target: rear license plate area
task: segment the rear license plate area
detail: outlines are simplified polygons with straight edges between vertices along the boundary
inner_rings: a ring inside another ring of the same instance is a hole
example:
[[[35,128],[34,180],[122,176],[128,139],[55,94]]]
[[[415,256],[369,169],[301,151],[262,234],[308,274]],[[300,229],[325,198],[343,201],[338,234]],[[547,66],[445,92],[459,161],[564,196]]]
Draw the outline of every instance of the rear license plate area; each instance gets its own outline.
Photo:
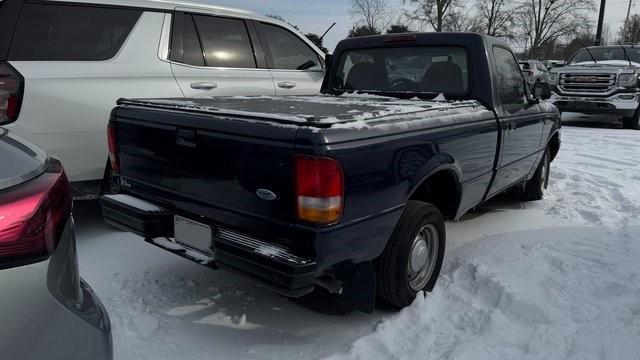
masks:
[[[213,232],[211,226],[176,215],[174,217],[174,237],[176,242],[191,248],[207,254],[212,254],[212,250]]]

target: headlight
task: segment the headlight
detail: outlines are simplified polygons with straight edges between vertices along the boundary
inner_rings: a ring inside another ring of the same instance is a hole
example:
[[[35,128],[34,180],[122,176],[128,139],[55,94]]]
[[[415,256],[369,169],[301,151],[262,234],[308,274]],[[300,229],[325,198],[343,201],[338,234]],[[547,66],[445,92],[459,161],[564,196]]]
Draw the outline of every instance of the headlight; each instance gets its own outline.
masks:
[[[638,78],[636,73],[622,73],[618,75],[618,86],[627,87],[636,87],[637,85],[637,80]]]
[[[554,73],[549,73],[547,77],[547,82],[551,85],[555,85],[558,83],[559,75],[560,74]]]

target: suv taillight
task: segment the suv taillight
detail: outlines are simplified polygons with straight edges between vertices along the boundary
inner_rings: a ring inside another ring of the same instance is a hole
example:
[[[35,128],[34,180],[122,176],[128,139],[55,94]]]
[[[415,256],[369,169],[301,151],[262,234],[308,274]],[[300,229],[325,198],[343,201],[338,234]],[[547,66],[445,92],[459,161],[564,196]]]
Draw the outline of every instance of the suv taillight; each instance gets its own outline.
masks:
[[[70,215],[72,204],[69,185],[67,178],[60,162],[56,160],[48,160],[47,170],[38,177],[27,182],[4,190],[0,192],[0,266],[38,261],[52,254],[56,249]]]
[[[119,165],[118,150],[116,134],[116,130],[114,125],[110,123],[108,126],[108,142],[109,158],[112,170],[115,172],[119,172]]]
[[[21,107],[23,91],[23,77],[12,67],[6,63],[0,63],[0,125],[5,125],[17,120]]]
[[[295,156],[297,216],[301,220],[319,224],[328,224],[336,222],[341,218],[344,204],[344,178],[342,166],[338,161],[328,158],[300,155]]]

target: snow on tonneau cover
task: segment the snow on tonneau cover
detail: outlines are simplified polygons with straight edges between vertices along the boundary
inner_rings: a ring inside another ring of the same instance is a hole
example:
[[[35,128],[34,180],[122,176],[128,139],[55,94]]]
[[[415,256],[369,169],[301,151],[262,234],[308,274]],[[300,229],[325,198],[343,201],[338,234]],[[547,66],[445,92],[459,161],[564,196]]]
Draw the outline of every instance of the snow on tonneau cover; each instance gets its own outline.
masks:
[[[488,110],[477,101],[473,100],[459,101],[447,101],[442,94],[430,101],[417,98],[403,100],[395,98],[365,94],[345,94],[341,96],[328,95],[275,97],[271,96],[240,96],[220,98],[178,99],[148,99],[120,100],[124,104],[139,105],[221,115],[226,115],[254,120],[267,120],[283,125],[310,126],[321,128],[340,128],[359,129],[383,124],[422,120],[419,125],[423,127],[431,127],[425,121],[434,126],[444,125],[452,121],[459,122],[468,117]],[[463,119],[460,115],[466,115]]]

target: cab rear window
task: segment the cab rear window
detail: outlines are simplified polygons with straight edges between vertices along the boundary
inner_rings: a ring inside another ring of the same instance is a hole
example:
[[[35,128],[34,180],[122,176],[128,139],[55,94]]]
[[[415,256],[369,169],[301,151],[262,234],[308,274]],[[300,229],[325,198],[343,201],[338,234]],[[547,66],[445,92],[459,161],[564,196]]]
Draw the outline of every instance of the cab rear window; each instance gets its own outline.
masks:
[[[143,12],[135,9],[105,8],[90,6],[32,3],[26,3],[23,8],[13,38],[9,55],[9,59],[15,61],[101,61],[113,58],[120,49]]]
[[[459,47],[397,47],[395,48],[378,48],[348,51],[341,58],[336,72],[335,89],[345,91],[363,91],[372,90],[384,92],[413,93],[428,93],[450,95],[463,95],[467,93],[469,88],[469,66],[466,50]]]

